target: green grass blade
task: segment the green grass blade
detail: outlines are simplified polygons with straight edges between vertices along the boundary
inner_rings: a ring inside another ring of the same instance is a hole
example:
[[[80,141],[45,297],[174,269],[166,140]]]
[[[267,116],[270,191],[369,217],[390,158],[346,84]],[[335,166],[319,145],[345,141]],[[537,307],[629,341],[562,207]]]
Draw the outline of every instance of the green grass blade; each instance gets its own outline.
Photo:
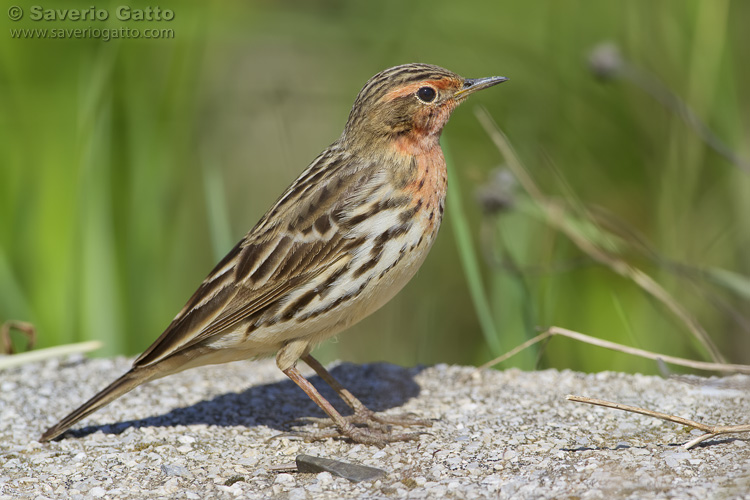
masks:
[[[482,280],[479,262],[472,239],[468,217],[464,211],[458,178],[455,174],[449,150],[445,140],[442,145],[446,160],[448,175],[448,182],[451,187],[450,194],[447,198],[447,208],[459,253],[461,263],[476,313],[481,326],[483,335],[493,355],[501,355],[501,346],[486,292]]]

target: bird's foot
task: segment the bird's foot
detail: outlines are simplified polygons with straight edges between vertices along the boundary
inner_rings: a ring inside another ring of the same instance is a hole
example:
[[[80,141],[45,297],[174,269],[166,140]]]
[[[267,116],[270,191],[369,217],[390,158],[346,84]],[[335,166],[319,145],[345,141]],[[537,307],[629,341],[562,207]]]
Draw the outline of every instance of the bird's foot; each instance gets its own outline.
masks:
[[[365,408],[361,413],[367,422],[376,422],[382,425],[392,426],[393,425],[404,427],[412,427],[417,426],[426,427],[430,427],[434,424],[431,420],[418,417],[416,414],[410,413],[391,415],[377,413]]]

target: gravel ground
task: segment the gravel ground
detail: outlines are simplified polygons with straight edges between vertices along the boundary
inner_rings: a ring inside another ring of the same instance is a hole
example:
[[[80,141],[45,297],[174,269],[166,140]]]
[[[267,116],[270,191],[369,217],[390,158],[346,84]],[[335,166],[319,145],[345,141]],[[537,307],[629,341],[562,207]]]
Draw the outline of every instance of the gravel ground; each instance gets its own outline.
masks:
[[[679,446],[696,435],[687,428],[647,417],[568,402],[563,397],[570,393],[613,400],[715,424],[747,424],[750,378],[694,379],[694,383],[618,373],[585,374],[551,370],[527,373],[515,370],[474,372],[473,368],[442,365],[407,369],[388,364],[338,365],[331,372],[373,409],[394,413],[412,412],[436,420],[432,429],[417,442],[393,444],[381,449],[334,440],[307,443],[284,437],[268,440],[288,429],[288,422],[302,417],[323,415],[269,360],[199,368],[142,386],[84,421],[60,441],[42,444],[36,441],[43,430],[128,368],[129,361],[123,358],[90,360],[70,359],[28,365],[0,373],[0,500],[15,498],[277,498],[300,499],[335,498],[641,498],[750,498],[750,440],[746,434],[712,439],[689,451]],[[294,460],[299,453],[386,469],[387,475],[377,480],[354,483],[326,472],[309,474],[271,472],[268,468]]]

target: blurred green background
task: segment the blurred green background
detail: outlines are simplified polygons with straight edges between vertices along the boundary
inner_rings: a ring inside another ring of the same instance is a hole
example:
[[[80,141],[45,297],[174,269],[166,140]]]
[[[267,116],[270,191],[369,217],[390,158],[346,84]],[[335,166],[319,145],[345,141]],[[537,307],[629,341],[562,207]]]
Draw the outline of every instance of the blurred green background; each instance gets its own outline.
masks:
[[[609,254],[645,272],[700,324],[729,361],[750,363],[750,224],[750,76],[749,2],[719,0],[627,1],[332,1],[262,2],[158,2],[175,13],[173,21],[125,22],[114,17],[119,4],[141,9],[156,3],[97,2],[111,14],[106,22],[31,21],[27,4],[23,20],[11,22],[3,5],[0,72],[0,320],[27,320],[37,327],[40,347],[100,338],[106,345],[97,355],[137,354],[156,338],[218,260],[256,221],[308,162],[340,134],[357,91],[369,77],[388,66],[415,61],[438,64],[468,77],[504,75],[511,81],[475,96],[455,112],[442,137],[451,163],[448,213],[441,234],[421,272],[389,305],[317,351],[323,360],[481,364],[553,324],[660,353],[710,360],[710,356],[666,305],[574,244],[504,168],[505,159],[477,118],[476,107],[484,107],[506,134],[542,195],[575,219],[572,226],[585,241],[611,243]],[[655,363],[558,338],[509,360],[504,366],[655,372]],[[11,28],[172,28],[174,37],[158,39],[13,39]],[[92,3],[66,0],[44,7],[87,9]],[[608,79],[595,76],[588,58],[598,45],[598,69]]]

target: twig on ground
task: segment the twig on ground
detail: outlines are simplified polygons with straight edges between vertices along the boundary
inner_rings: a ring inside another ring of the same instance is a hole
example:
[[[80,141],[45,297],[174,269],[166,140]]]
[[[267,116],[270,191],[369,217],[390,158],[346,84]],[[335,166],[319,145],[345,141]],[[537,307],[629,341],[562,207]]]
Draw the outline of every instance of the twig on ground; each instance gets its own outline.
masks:
[[[689,449],[706,440],[719,435],[734,433],[741,433],[750,432],[750,424],[725,426],[721,425],[710,425],[704,424],[688,419],[672,415],[641,408],[598,399],[572,395],[569,395],[565,398],[570,401],[590,404],[636,413],[692,427],[706,433],[682,445],[685,449]]]
[[[89,352],[101,348],[103,344],[99,341],[89,341],[79,343],[69,344],[31,351],[10,356],[0,356],[0,370],[47,359],[71,354]]]

